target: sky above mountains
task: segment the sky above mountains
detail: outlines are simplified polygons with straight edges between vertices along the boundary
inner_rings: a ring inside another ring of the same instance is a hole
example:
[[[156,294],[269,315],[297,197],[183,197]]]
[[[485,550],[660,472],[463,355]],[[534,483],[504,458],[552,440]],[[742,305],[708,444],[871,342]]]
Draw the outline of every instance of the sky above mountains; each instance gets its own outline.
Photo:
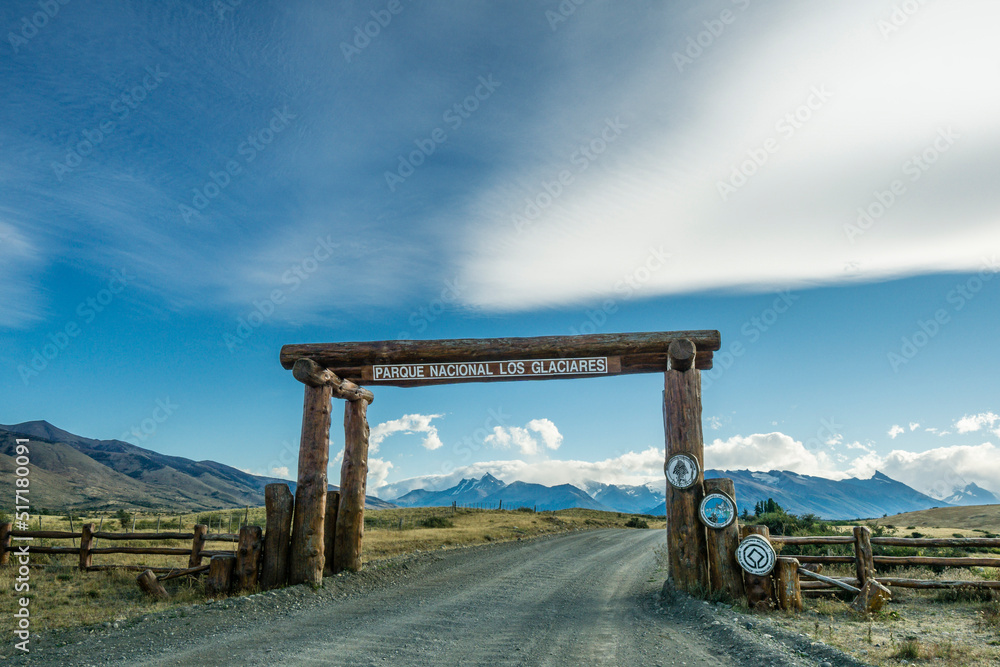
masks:
[[[783,469],[835,477],[883,472],[938,498],[969,482],[1000,492],[1000,407],[997,403],[1000,207],[994,180],[1000,169],[1000,88],[994,85],[1000,53],[993,31],[1000,13],[996,3],[778,2],[451,4],[258,2],[51,3],[16,1],[0,7],[0,251],[0,422],[44,419],[86,437],[123,439],[164,453],[215,460],[264,474],[294,475],[303,389],[276,360],[283,343],[718,329],[724,342],[704,380],[706,463],[713,468]],[[651,376],[375,390],[370,489],[413,477],[495,474],[505,481],[662,483],[661,377]],[[337,405],[332,446],[342,447]]]

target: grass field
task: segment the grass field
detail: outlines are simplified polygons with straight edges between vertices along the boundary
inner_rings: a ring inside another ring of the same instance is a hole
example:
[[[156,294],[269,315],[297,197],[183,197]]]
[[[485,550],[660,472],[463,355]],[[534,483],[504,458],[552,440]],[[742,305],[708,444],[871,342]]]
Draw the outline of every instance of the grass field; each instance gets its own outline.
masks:
[[[172,598],[165,602],[153,601],[142,594],[135,582],[137,572],[121,571],[79,572],[77,555],[31,555],[32,568],[30,572],[30,592],[15,592],[17,570],[11,566],[0,569],[0,632],[9,634],[13,629],[15,597],[29,597],[33,632],[58,627],[120,622],[145,614],[206,600],[201,580],[178,578],[164,583]],[[367,511],[363,553],[365,563],[405,553],[520,539],[567,531],[626,526],[634,515],[578,509],[542,512],[474,510],[443,508],[407,508]],[[212,532],[218,532],[219,520],[225,533],[231,516],[234,533],[246,515],[250,525],[265,525],[263,507],[220,512],[181,515],[181,530],[190,530],[195,523],[212,523]],[[93,565],[134,565],[186,568],[187,556],[100,554],[93,556]],[[190,541],[157,540],[153,541],[115,541],[114,546],[190,547]],[[43,530],[69,530],[69,522],[65,517],[42,516]],[[155,526],[156,516],[138,516],[136,531],[151,531]],[[206,551],[235,551],[235,543],[207,542]],[[125,532],[117,518],[106,516],[103,531]],[[160,530],[177,531],[177,516],[161,517]],[[46,539],[33,542],[40,546],[71,546],[71,541]],[[101,517],[86,516],[73,522],[78,532],[82,523],[100,524]],[[665,521],[647,519],[650,528],[665,528]],[[112,546],[108,540],[99,541],[98,547]],[[32,519],[31,530],[37,529],[37,518]],[[425,527],[424,521],[440,527]],[[131,532],[131,518],[125,524]]]
[[[895,515],[881,519],[880,524],[891,524],[897,526],[935,529],[949,531],[960,530],[975,533],[981,536],[983,532],[1000,533],[1000,505],[980,505],[974,506],[937,508]]]

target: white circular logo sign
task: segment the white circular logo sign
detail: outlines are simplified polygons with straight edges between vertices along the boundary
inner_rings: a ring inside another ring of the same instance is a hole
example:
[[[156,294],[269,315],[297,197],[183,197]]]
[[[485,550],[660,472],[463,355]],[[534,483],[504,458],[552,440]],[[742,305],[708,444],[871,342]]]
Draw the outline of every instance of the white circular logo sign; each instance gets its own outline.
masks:
[[[700,472],[698,463],[694,458],[687,454],[676,454],[667,461],[664,468],[666,477],[670,484],[674,487],[680,489],[685,489],[694,485]]]
[[[699,519],[708,527],[714,529],[721,529],[730,525],[736,519],[736,506],[734,501],[724,493],[717,492],[706,495],[699,506]]]
[[[736,550],[736,558],[741,567],[748,573],[759,576],[765,576],[773,570],[776,560],[775,551],[767,539],[759,535],[751,534],[742,540]]]

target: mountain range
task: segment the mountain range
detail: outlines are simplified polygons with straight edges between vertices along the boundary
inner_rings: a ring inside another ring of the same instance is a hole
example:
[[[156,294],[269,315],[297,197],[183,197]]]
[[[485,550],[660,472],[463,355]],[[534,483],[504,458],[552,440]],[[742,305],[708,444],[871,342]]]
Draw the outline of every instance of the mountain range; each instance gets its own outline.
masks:
[[[168,456],[118,440],[98,440],[75,435],[44,421],[31,421],[8,426],[0,424],[0,467],[7,472],[15,468],[14,456],[17,437],[30,439],[30,500],[34,508],[94,510],[139,509],[181,512],[223,509],[248,505],[259,506],[264,504],[264,487],[271,482],[286,482],[294,494],[295,482],[250,474],[214,461],[195,461],[182,457]],[[0,496],[14,499],[14,474],[0,475]],[[366,505],[375,508],[394,506],[368,495]]]
[[[751,510],[757,502],[772,498],[792,514],[811,513],[826,519],[867,518],[957,504],[983,504],[1000,503],[1000,498],[988,491],[972,484],[951,497],[949,502],[936,499],[878,472],[868,479],[833,480],[786,471],[731,471],[707,470],[706,478],[728,477],[734,480],[738,508]],[[481,479],[467,478],[444,490],[415,489],[393,500],[395,504],[403,506],[436,506],[481,504],[488,507],[506,507],[531,506],[540,510],[578,508],[658,515],[665,515],[665,482],[662,488],[650,484],[632,486],[587,482],[578,487],[567,484],[551,487],[517,481],[508,485],[487,472]]]

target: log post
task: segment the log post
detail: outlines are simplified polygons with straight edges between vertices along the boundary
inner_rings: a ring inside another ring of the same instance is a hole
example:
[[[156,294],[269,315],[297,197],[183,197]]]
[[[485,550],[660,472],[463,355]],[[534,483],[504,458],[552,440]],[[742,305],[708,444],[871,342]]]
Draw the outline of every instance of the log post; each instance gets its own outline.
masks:
[[[798,572],[799,562],[795,558],[783,557],[778,557],[776,562],[777,596],[779,609],[786,611],[802,611],[802,599],[800,581]]]
[[[327,497],[327,503],[324,532],[325,548],[325,552],[324,575],[329,576],[335,574],[334,564],[335,544],[336,529],[339,510],[340,492],[328,492]]]
[[[361,554],[364,525],[364,508],[368,463],[369,427],[366,416],[368,402],[364,400],[350,400],[345,403],[345,450],[341,469],[340,498],[336,527],[333,569],[337,572],[344,570],[357,571],[361,570]]]
[[[670,564],[670,574],[676,587],[693,593],[708,590],[709,582],[708,551],[705,528],[698,518],[698,509],[703,496],[703,445],[700,371],[689,366],[686,371],[678,370],[686,365],[693,345],[690,341],[672,341],[668,347],[672,368],[665,372],[664,407],[664,423],[666,438],[666,461],[679,454],[685,454],[697,461],[698,467],[695,483],[681,490],[668,482],[666,490],[667,538]]]
[[[856,568],[857,578],[859,582],[859,588],[864,589],[866,583],[869,578],[874,578],[874,559],[872,547],[870,539],[871,533],[870,529],[866,526],[856,526],[853,528]]]
[[[188,568],[194,568],[200,566],[202,558],[201,553],[205,544],[205,537],[208,529],[206,525],[196,524],[194,527],[194,534],[192,544],[191,554],[189,558]]]
[[[9,562],[9,554],[8,550],[11,545],[11,537],[10,533],[14,524],[10,523],[2,523],[0,526],[0,566],[7,565]]]
[[[762,576],[753,575],[745,571],[743,573],[748,604],[751,609],[767,609],[775,606],[775,597],[773,583],[770,575]],[[760,535],[769,540],[770,538],[768,526],[742,526],[741,531],[741,539],[750,534]]]
[[[147,569],[137,577],[137,583],[143,592],[155,598],[165,600],[169,599],[169,595],[157,578],[152,570]]]
[[[210,561],[208,574],[205,585],[207,594],[215,596],[220,595],[228,595],[232,588],[232,575],[235,567],[236,557],[231,555],[214,555]]]
[[[290,584],[309,583],[315,586],[322,585],[324,540],[323,531],[327,489],[328,485],[327,470],[329,455],[329,434],[331,422],[332,388],[326,384],[315,386],[306,383],[298,467],[298,479],[295,497],[289,572]]]
[[[82,572],[88,570],[92,565],[92,555],[90,551],[92,547],[94,527],[94,523],[87,523],[82,525],[81,532],[79,558],[79,568]]]
[[[742,570],[735,557],[736,551],[739,544],[739,521],[735,519],[723,529],[707,529],[707,540],[711,586],[713,592],[724,591],[732,601],[742,600],[745,596],[745,591]],[[704,494],[722,493],[735,500],[734,481],[728,478],[704,479]]]
[[[854,601],[850,604],[850,608],[854,611],[861,614],[868,614],[877,612],[883,607],[885,603],[891,599],[891,592],[887,587],[880,583],[871,576],[862,586],[860,591]]]
[[[265,486],[266,528],[261,581],[261,588],[265,590],[285,586],[288,580],[288,565],[293,507],[293,497],[287,485],[280,483],[273,483]]]
[[[252,590],[257,587],[263,541],[261,528],[257,526],[244,526],[240,528],[236,565],[237,582],[239,590],[244,591]]]

